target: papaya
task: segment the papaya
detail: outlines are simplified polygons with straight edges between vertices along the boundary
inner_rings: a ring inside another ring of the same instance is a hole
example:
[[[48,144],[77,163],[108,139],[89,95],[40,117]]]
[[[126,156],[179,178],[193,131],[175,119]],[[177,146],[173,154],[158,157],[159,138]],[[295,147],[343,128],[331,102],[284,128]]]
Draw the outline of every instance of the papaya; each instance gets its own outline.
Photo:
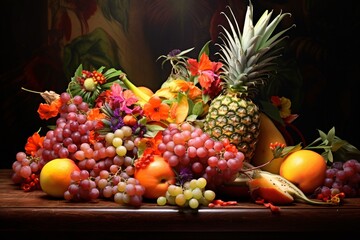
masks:
[[[258,140],[253,158],[250,161],[253,166],[259,166],[265,164],[271,160],[271,162],[262,167],[261,166],[261,170],[267,171],[272,173],[279,174],[280,165],[283,161],[283,158],[277,158],[273,159],[273,154],[270,148],[270,143],[274,143],[277,142],[286,144],[286,140],[282,134],[271,119],[264,113],[260,113],[260,130]]]

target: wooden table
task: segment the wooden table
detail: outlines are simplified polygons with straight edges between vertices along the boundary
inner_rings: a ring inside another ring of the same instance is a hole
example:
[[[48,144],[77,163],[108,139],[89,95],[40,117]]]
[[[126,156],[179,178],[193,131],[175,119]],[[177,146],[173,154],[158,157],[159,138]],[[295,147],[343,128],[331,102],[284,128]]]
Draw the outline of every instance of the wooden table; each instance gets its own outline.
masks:
[[[317,232],[332,236],[338,233],[341,240],[354,233],[358,234],[360,223],[360,198],[347,198],[342,206],[316,206],[298,203],[288,206],[280,206],[280,214],[273,214],[268,208],[248,201],[239,201],[238,206],[231,206],[212,208],[202,207],[196,211],[188,209],[184,211],[174,206],[159,206],[149,203],[145,203],[139,208],[121,206],[112,201],[101,200],[95,203],[73,203],[62,200],[49,199],[42,191],[25,192],[11,182],[10,176],[11,170],[1,168],[0,173],[0,233],[10,233],[16,240],[16,235],[28,233],[39,239],[43,236],[47,239],[67,239],[71,236],[76,236],[76,240],[83,237],[87,239],[103,237],[119,236],[111,239],[141,239],[141,235],[147,239],[189,239],[198,238],[217,239],[249,237],[251,239],[262,238],[278,239],[282,237],[292,239],[299,237],[304,238],[314,237]]]

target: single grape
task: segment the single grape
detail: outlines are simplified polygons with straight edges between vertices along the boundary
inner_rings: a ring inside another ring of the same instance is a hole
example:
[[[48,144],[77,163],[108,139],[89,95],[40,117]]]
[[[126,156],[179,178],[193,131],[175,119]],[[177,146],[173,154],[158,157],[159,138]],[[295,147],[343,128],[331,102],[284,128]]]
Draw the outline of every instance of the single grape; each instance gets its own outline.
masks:
[[[216,195],[214,191],[210,190],[205,190],[203,196],[204,194],[204,197],[207,201],[212,202],[215,198]]]
[[[157,198],[157,203],[159,206],[163,206],[166,205],[167,201],[166,197],[165,196],[161,196]]]
[[[197,199],[193,198],[189,200],[189,207],[193,209],[197,209],[199,206],[199,201]]]
[[[207,180],[205,178],[201,177],[202,178],[198,178],[196,181],[196,186],[201,189],[204,189],[207,183]]]
[[[198,199],[200,199],[203,195],[202,190],[200,188],[196,187],[196,188],[192,190],[193,198]]]
[[[184,206],[187,200],[183,193],[179,193],[181,194],[176,195],[175,199],[175,203],[179,206]]]

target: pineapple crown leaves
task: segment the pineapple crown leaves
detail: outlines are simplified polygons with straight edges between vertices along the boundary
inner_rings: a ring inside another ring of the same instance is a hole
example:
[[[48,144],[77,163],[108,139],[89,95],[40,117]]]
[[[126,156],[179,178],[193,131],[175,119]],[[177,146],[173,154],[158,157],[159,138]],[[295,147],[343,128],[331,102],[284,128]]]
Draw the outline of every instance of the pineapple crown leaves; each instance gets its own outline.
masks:
[[[295,26],[294,25],[281,31],[274,35],[273,34],[276,28],[285,16],[291,16],[291,13],[280,13],[270,22],[273,11],[266,10],[255,25],[253,25],[253,6],[251,0],[247,9],[242,34],[231,7],[227,6],[230,12],[229,16],[225,13],[221,12],[225,17],[229,25],[229,30],[220,25],[223,31],[218,35],[223,44],[215,44],[221,49],[217,53],[224,62],[223,69],[223,78],[228,86],[232,91],[245,93],[249,96],[253,96],[257,94],[259,85],[264,85],[273,70],[272,66],[275,65],[275,59],[279,57],[281,49],[275,47],[287,36],[280,37],[288,30]]]

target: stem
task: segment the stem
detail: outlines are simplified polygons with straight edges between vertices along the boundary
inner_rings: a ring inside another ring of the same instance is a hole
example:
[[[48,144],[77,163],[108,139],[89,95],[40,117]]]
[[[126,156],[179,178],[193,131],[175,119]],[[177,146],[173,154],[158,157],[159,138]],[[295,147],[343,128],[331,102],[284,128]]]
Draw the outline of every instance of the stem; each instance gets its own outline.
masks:
[[[27,89],[23,87],[21,87],[21,89],[32,93],[41,94],[42,92],[35,91]]]
[[[306,197],[300,196],[296,194],[294,195],[296,196],[294,196],[297,200],[302,201],[306,203],[307,203],[315,205],[337,205],[337,204],[332,202],[316,201],[310,199]]]
[[[275,159],[274,156],[272,159],[262,164],[255,167],[254,165],[252,168],[246,169],[249,170],[255,170],[259,168],[261,168],[267,165]]]

